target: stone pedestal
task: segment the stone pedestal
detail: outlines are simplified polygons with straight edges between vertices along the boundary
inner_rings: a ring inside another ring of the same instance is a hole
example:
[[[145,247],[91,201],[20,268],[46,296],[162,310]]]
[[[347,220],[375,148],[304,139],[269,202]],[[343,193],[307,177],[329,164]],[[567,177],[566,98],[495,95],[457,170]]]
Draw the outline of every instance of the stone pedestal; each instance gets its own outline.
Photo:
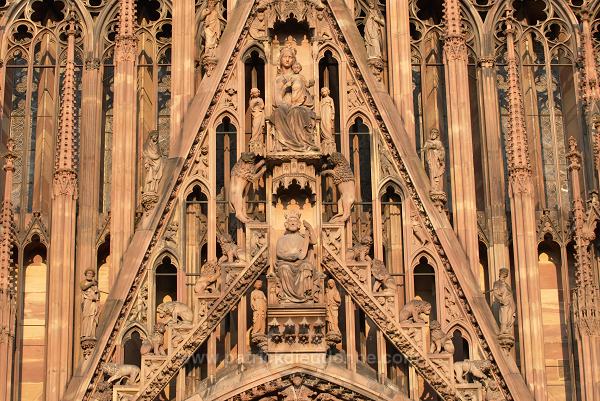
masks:
[[[125,400],[132,399],[139,390],[139,385],[117,385],[113,387],[113,394],[112,401],[121,401]]]
[[[430,341],[429,334],[429,325],[426,323],[401,323],[402,330],[410,337],[414,340],[418,347],[425,351],[428,350]]]
[[[464,383],[462,384],[456,384],[456,388],[457,392],[461,399],[469,400],[474,401],[484,401],[484,396],[483,389],[480,383]]]
[[[167,356],[147,355],[142,356],[141,366],[140,381],[144,382],[149,379],[159,366],[166,360]]]
[[[453,355],[448,353],[440,353],[438,354],[428,354],[428,358],[449,378],[452,380],[454,376],[453,361]]]
[[[179,325],[168,327],[165,333],[165,342],[167,345],[167,353],[171,355],[193,328],[193,325],[189,324],[179,324]]]

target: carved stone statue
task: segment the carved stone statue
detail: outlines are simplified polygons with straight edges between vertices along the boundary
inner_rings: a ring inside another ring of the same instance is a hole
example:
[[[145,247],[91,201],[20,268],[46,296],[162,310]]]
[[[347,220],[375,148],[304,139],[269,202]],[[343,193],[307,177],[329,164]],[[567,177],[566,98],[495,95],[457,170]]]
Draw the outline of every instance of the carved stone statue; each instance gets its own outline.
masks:
[[[454,345],[452,341],[452,334],[443,332],[440,324],[437,320],[433,320],[430,324],[430,353],[434,354],[439,353],[443,351],[453,355],[454,352]]]
[[[244,224],[250,222],[251,218],[247,214],[247,204],[246,199],[251,183],[257,180],[263,175],[266,170],[265,161],[263,160],[258,161],[256,155],[250,152],[243,152],[232,169],[229,190],[229,203],[235,213],[237,219]]]
[[[396,290],[396,283],[394,279],[390,274],[387,269],[383,261],[374,258],[371,262],[371,272],[375,280],[373,287],[373,292],[375,293],[387,290]]]
[[[360,242],[356,243],[350,248],[346,249],[346,261],[349,262],[355,261],[362,262],[368,262],[372,260],[369,254],[373,241],[371,236],[365,234],[360,240]]]
[[[455,375],[457,383],[466,383],[466,376],[469,372],[473,377],[473,378],[480,381],[484,381],[488,378],[485,372],[489,372],[492,367],[491,361],[485,360],[471,360],[467,359],[462,361],[456,362],[454,363],[454,367]]]
[[[259,334],[264,336],[266,329],[266,320],[267,304],[267,300],[266,296],[262,290],[262,281],[258,280],[254,284],[254,289],[251,293],[251,307],[253,312],[252,319],[253,322],[252,327],[252,336]]]
[[[313,229],[307,221],[302,222],[307,231],[304,235],[300,231],[300,214],[294,211],[286,214],[285,226],[286,230],[283,236],[278,239],[276,246],[276,273],[280,281],[281,289],[280,299],[284,301],[296,303],[304,303],[312,299],[313,281],[313,271],[315,267],[314,252],[313,246],[317,243],[317,238]]]
[[[217,233],[217,239],[221,248],[222,254],[217,263],[220,264],[228,262],[228,263],[232,263],[236,261],[245,261],[245,254],[233,240],[229,233],[225,232],[226,233]]]
[[[82,291],[82,306],[81,329],[80,338],[95,338],[97,325],[98,325],[98,303],[100,298],[97,280],[95,278],[95,271],[89,268],[85,273],[85,279],[79,284]]]
[[[327,286],[325,294],[326,306],[326,313],[327,333],[340,333],[339,324],[339,309],[341,302],[341,297],[335,282],[332,278],[327,281]]]
[[[404,305],[401,310],[399,314],[399,318],[400,322],[410,322],[411,320],[415,323],[423,323],[429,320],[429,315],[431,312],[431,304],[427,302],[420,299],[413,299]],[[421,315],[425,315],[428,320],[424,320]]]
[[[156,310],[157,316],[157,321],[166,325],[176,325],[183,324],[187,325],[192,323],[193,317],[193,312],[186,304],[176,301],[168,301],[170,302],[165,302],[159,305]]]
[[[152,193],[157,193],[159,184],[163,174],[163,157],[158,141],[158,131],[154,130],[150,131],[149,136],[144,146],[143,153],[143,160],[145,172],[143,189],[143,193],[149,194]]]
[[[204,55],[214,56],[215,50],[217,48],[221,35],[222,25],[221,27],[220,2],[217,0],[207,0],[205,7],[200,7],[200,20],[202,23],[204,39]]]
[[[253,153],[257,150],[262,151],[264,144],[263,134],[265,125],[265,105],[263,100],[260,96],[261,94],[259,88],[252,88],[250,92],[250,98],[248,111],[251,118],[251,128],[250,149]]]
[[[289,45],[281,49],[279,61],[279,68],[274,87],[274,109],[271,116],[276,132],[275,137],[275,151],[287,151],[302,152],[319,150],[315,143],[314,131],[316,115],[312,108],[314,104],[314,100],[308,89],[314,82],[307,82],[304,76],[300,74],[301,68],[296,59],[296,50]]]
[[[218,280],[220,276],[220,268],[218,264],[214,262],[209,261],[203,265],[201,269],[201,273],[200,277],[196,281],[194,287],[194,292],[197,297],[199,296],[212,295],[216,293],[218,285]]]
[[[321,146],[323,154],[330,154],[336,151],[336,147],[334,138],[335,130],[335,105],[333,100],[330,96],[330,91],[328,87],[323,87],[320,92],[321,94],[320,113],[321,121],[320,125],[321,129],[321,139],[322,141]]]
[[[311,401],[316,392],[312,390],[303,384],[304,380],[302,376],[296,374],[291,377],[291,385],[279,393],[280,398],[284,401]]]
[[[439,135],[439,130],[434,128],[430,132],[429,138],[425,143],[422,150],[425,154],[429,171],[431,190],[432,193],[440,193],[444,192],[443,184],[446,165],[445,158],[445,149]]]
[[[107,382],[113,384],[133,384],[139,382],[140,368],[135,365],[120,364],[110,363],[104,363],[102,366],[103,373],[110,376]]]
[[[383,31],[385,20],[382,15],[376,0],[369,0],[368,5],[367,15],[364,21],[364,37],[368,59],[382,59]]]
[[[333,177],[333,181],[337,188],[339,198],[337,203],[338,209],[337,214],[332,217],[330,222],[345,222],[349,219],[352,207],[356,199],[356,192],[354,176],[349,163],[341,153],[337,152],[332,152],[327,159],[327,164],[332,166],[332,168],[321,172],[322,176],[330,175]]]
[[[507,281],[509,274],[509,270],[506,268],[501,268],[499,272],[499,279],[493,283],[492,291],[494,298],[499,305],[499,335],[507,335],[512,337],[514,335],[515,303],[513,297],[512,290]]]
[[[167,354],[165,349],[164,340],[164,334],[166,329],[164,324],[160,323],[156,323],[154,327],[154,331],[148,340],[143,340],[140,350],[140,354],[143,355],[152,354],[158,356],[163,356]]]

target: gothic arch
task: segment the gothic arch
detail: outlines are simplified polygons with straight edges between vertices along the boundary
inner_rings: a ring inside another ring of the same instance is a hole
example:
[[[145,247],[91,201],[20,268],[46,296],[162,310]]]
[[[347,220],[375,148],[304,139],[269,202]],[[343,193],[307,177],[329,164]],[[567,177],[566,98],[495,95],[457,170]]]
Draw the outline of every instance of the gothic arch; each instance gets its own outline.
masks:
[[[12,27],[18,23],[23,23],[35,28],[40,26],[25,18],[20,21],[22,14],[37,0],[29,0],[27,1],[16,1],[12,3],[2,15],[0,19],[0,25],[5,27],[3,31],[0,35],[0,43],[2,47],[0,50],[0,58],[6,59],[10,36],[12,35]],[[93,28],[94,22],[84,4],[79,0],[73,0],[69,2],[64,2],[63,15],[64,13],[64,19],[56,24],[53,29],[60,33],[60,26],[66,23],[67,19],[67,12],[72,10],[77,15],[76,20],[82,31],[83,43],[83,48],[85,52],[91,49],[94,41]]]
[[[403,203],[406,199],[404,186],[402,182],[397,177],[389,176],[384,179],[377,187],[377,192],[379,196],[377,197],[381,198],[384,194],[388,186],[391,186],[395,188],[396,192],[400,197]]]
[[[209,394],[202,394],[202,400],[207,401],[224,401],[232,399],[238,395],[248,396],[251,400],[259,400],[261,396],[255,393],[256,389],[268,387],[273,387],[275,391],[283,390],[286,386],[281,384],[282,379],[288,379],[295,374],[303,375],[305,379],[322,381],[333,385],[332,389],[337,389],[336,394],[345,394],[350,399],[357,399],[379,401],[406,401],[410,399],[399,389],[387,389],[375,380],[366,378],[366,376],[354,375],[352,381],[346,380],[340,368],[328,367],[321,369],[317,369],[313,366],[297,363],[271,368],[260,368],[250,374],[240,375],[232,372],[227,380],[220,380],[214,385]],[[230,385],[236,381],[236,388]],[[387,386],[394,387],[391,383]]]

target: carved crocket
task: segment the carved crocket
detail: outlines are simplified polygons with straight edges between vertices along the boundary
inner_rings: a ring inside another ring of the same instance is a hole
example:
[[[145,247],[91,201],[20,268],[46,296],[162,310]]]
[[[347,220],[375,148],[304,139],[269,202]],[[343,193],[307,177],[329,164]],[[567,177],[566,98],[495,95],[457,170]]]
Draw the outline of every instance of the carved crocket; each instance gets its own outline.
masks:
[[[250,188],[251,183],[255,181],[263,175],[266,170],[265,160],[258,160],[255,154],[251,152],[243,152],[231,171],[231,177],[229,191],[229,204],[233,209],[237,218],[240,222],[246,224],[252,220],[247,214],[246,196]]]
[[[332,167],[321,172],[322,176],[331,175],[338,191],[339,198],[337,203],[338,209],[338,213],[331,218],[330,222],[345,222],[349,219],[352,207],[354,205],[356,198],[356,193],[354,175],[348,162],[342,154],[338,152],[332,152],[327,158],[327,165]]]

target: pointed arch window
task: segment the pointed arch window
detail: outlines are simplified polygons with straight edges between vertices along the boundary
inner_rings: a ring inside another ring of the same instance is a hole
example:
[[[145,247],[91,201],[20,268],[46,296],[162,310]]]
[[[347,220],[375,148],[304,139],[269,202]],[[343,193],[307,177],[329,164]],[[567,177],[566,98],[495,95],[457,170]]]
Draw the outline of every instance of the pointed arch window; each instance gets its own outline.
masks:
[[[437,315],[437,304],[436,281],[436,275],[435,270],[429,263],[426,257],[421,257],[417,266],[413,269],[414,283],[414,295],[420,297],[421,299],[430,303],[432,307],[430,317],[431,320],[436,319]]]
[[[349,159],[350,165],[354,174],[357,198],[351,216],[353,235],[354,241],[360,241],[363,237],[368,236],[373,237],[372,220],[373,204],[372,183],[371,174],[373,170],[371,167],[371,158],[372,138],[369,127],[364,121],[362,117],[356,117],[353,123],[349,128],[349,134],[350,154]]]
[[[52,180],[46,179],[53,173],[54,163],[55,140],[58,129],[58,112],[60,105],[59,91],[65,56],[66,41],[60,35],[65,29],[63,2],[48,2],[45,7],[40,8],[42,2],[34,2],[25,6],[21,15],[5,27],[7,45],[5,75],[3,84],[4,94],[0,140],[3,144],[11,137],[15,142],[15,151],[17,155],[13,185],[13,202],[18,212],[40,211],[49,214],[52,194]],[[81,41],[76,40],[76,82],[80,82],[82,58]],[[75,115],[79,114],[79,96],[76,105]]]
[[[161,260],[160,264],[156,267],[155,274],[155,298],[157,306],[164,302],[176,301],[178,299],[177,282],[177,277],[178,273],[177,268],[172,262],[170,256],[164,256]]]
[[[48,268],[47,263],[47,249],[38,236],[34,235],[31,241],[24,249],[24,257],[23,264],[25,265],[21,281],[22,285],[21,301],[17,342],[20,356],[16,374],[17,386],[20,395],[17,399],[42,399],[44,392],[44,376],[46,359],[45,352],[46,341]]]
[[[229,233],[235,240],[236,236],[237,224],[233,213],[230,213],[228,199],[227,197],[230,183],[231,171],[237,160],[237,129],[229,117],[224,117],[216,128],[216,176],[217,210],[217,231],[224,233]]]
[[[394,274],[404,274],[403,254],[404,250],[403,227],[402,200],[399,189],[394,184],[388,184],[383,191],[381,198],[381,223],[383,259],[390,272]],[[404,282],[400,283],[401,290],[400,293],[404,295]]]
[[[560,15],[551,2],[527,0],[513,2],[515,22],[520,25],[515,38],[516,49],[519,60],[526,129],[528,135],[530,156],[537,195],[538,209],[568,208],[570,203],[567,178],[567,170],[565,154],[567,136],[573,135],[582,144],[582,133],[576,100],[574,76],[574,36],[570,25],[565,22],[569,19]],[[497,65],[503,131],[505,136],[508,128],[508,105],[505,100],[508,92],[506,60],[504,59],[505,43],[498,41],[497,53],[499,58]]]

